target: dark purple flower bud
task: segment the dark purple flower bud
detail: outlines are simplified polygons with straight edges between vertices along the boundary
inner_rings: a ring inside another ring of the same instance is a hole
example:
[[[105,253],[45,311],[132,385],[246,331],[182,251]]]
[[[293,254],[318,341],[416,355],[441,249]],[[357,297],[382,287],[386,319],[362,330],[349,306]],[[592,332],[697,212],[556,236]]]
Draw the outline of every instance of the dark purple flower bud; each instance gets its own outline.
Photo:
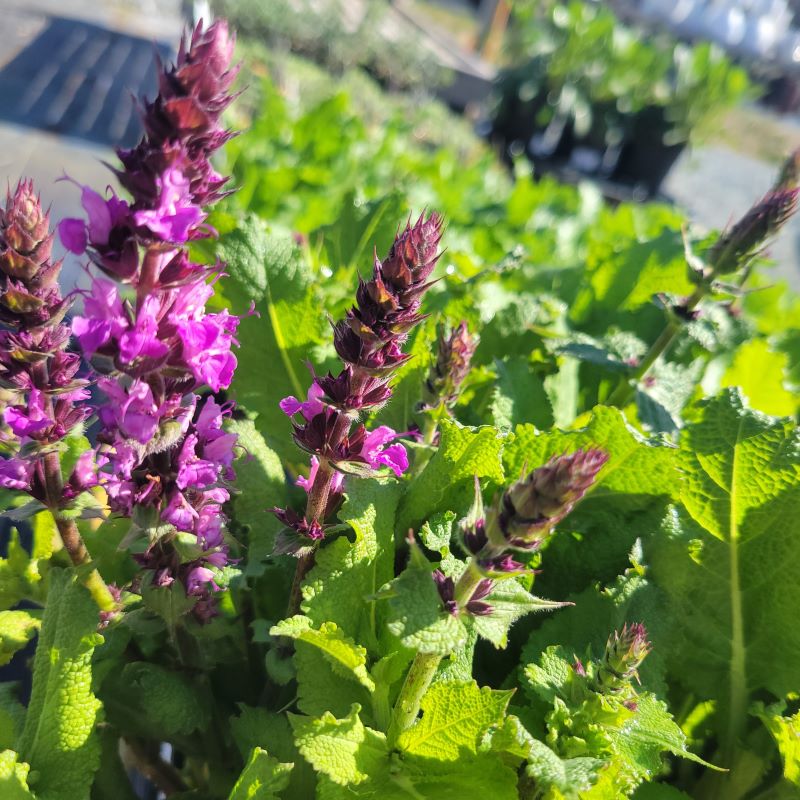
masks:
[[[484,616],[492,613],[492,605],[483,601],[492,591],[494,584],[493,580],[485,579],[479,582],[469,599],[465,604],[463,610],[474,616]],[[432,573],[432,577],[436,585],[445,611],[455,616],[459,615],[459,609],[455,597],[455,584],[452,578],[447,576],[439,569],[435,569]]]
[[[276,507],[270,510],[283,524],[300,534],[312,540],[319,540],[324,538],[324,530],[317,520],[308,521],[305,517],[291,509],[282,509]]]
[[[380,375],[393,370],[407,359],[400,348],[409,330],[424,318],[418,313],[421,295],[431,286],[427,281],[438,259],[438,247],[442,231],[442,219],[434,213],[427,217],[421,216],[413,226],[409,222],[404,230],[397,235],[386,259],[382,262],[375,258],[373,277],[369,282],[360,282],[357,292],[357,303],[334,328],[334,343],[338,354],[344,361],[353,365],[355,372],[370,375]]]
[[[761,250],[769,239],[773,237],[795,212],[797,208],[799,188],[781,189],[770,191],[762,200],[757,203],[730,229],[722,233],[707,255],[706,259],[716,275],[730,274],[745,267]]]
[[[553,457],[545,466],[537,468],[511,486],[503,495],[498,509],[493,509],[493,517],[488,528],[490,540],[495,547],[503,548],[507,545],[517,548],[530,550],[537,549],[556,524],[569,514],[574,506],[594,483],[598,473],[608,459],[608,455],[599,449],[579,450],[572,454]]]
[[[377,408],[383,405],[390,399],[392,392],[386,379],[367,376],[357,381],[354,380],[352,368],[348,365],[335,377],[330,373],[323,377],[316,378],[316,382],[325,394],[325,402],[339,410],[356,412],[368,408]]]
[[[638,669],[651,649],[645,626],[639,622],[629,625],[625,624],[620,631],[616,631],[609,637],[604,655],[598,667],[596,679],[600,691],[618,692],[624,689],[634,678],[638,680]]]
[[[458,327],[449,332],[441,325],[439,329],[436,361],[432,364],[423,388],[423,409],[433,409],[442,404],[449,409],[454,406],[458,398],[460,388],[469,371],[471,360],[477,346],[477,338],[470,333],[465,322],[462,321]]]

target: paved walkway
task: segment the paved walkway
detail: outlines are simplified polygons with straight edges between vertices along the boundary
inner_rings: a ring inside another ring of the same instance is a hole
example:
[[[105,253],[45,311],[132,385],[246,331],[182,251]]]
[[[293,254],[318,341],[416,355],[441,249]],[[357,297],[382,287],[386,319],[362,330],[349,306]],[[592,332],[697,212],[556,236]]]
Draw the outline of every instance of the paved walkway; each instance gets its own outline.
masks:
[[[4,16],[0,47],[0,177],[13,187],[20,177],[32,177],[46,204],[51,205],[53,220],[81,213],[79,191],[72,183],[58,181],[65,173],[78,182],[100,188],[113,181],[111,173],[101,162],[115,160],[110,142],[136,139],[136,117],[130,114],[132,93],[151,92],[154,85],[153,45],[157,42],[162,53],[175,48],[181,32],[180,0],[29,0],[0,0],[0,12]],[[64,269],[64,287],[74,286],[83,274],[77,260],[67,254]],[[55,133],[26,125],[25,121],[40,125],[49,123]],[[56,253],[63,253],[57,242]]]

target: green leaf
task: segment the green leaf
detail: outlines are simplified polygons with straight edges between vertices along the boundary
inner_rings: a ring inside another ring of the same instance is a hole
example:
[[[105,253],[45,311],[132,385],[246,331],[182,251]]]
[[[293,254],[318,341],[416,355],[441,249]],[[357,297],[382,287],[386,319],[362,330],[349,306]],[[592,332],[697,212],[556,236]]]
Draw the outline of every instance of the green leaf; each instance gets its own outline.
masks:
[[[324,777],[320,782],[318,792],[319,800],[416,800],[432,798],[436,800],[464,800],[475,797],[491,797],[495,800],[518,800],[516,772],[504,765],[494,754],[480,754],[470,757],[465,756],[457,761],[447,761],[418,757],[406,754],[402,760],[387,761],[381,772],[372,773],[369,780],[357,785],[342,786]]]
[[[774,740],[780,753],[783,764],[783,774],[785,779],[796,786],[800,786],[800,711],[791,716],[786,716],[782,714],[783,709],[780,704],[775,706],[765,707],[760,703],[754,705],[752,712],[762,721]]]
[[[492,398],[492,414],[494,423],[500,430],[507,431],[522,423],[532,423],[539,428],[549,428],[553,423],[553,411],[542,380],[534,371],[528,359],[520,357],[508,357],[500,361],[496,361],[497,379]]]
[[[246,315],[241,320],[237,334],[241,347],[237,353],[238,367],[231,389],[238,402],[258,415],[256,425],[270,446],[284,459],[297,459],[298,451],[291,439],[291,424],[277,405],[287,395],[304,397],[310,381],[303,364],[312,354],[310,350],[331,337],[322,307],[317,300],[311,273],[289,231],[273,230],[255,215],[248,214],[220,237],[217,253],[227,264],[232,277],[220,285],[218,301],[236,313],[244,314],[252,301],[259,315]]]
[[[398,517],[398,530],[414,529],[437,512],[448,510],[458,511],[466,508],[472,499],[474,477],[487,478],[497,484],[503,484],[504,474],[500,458],[503,441],[494,427],[469,428],[448,420],[443,420],[440,425],[440,443],[437,450],[422,472],[409,484],[403,499]]]
[[[311,621],[306,617],[297,615],[276,625],[270,630],[270,634],[276,636],[285,636],[319,649],[340,675],[353,678],[369,691],[374,691],[375,685],[366,668],[366,649],[357,645],[343,634],[341,630],[333,623],[323,623],[318,630],[313,629]]]
[[[316,631],[307,617],[297,615],[274,626],[269,633],[275,636],[285,636],[295,640],[294,662],[297,670],[298,696],[298,706],[301,711],[311,716],[318,716],[328,710],[335,714],[346,715],[353,703],[369,703],[370,695],[375,689],[375,683],[366,668],[366,649],[354,643],[333,623],[324,623]]]
[[[96,520],[79,520],[78,525],[80,533],[96,567],[105,581],[120,586],[127,585],[141,569],[133,559],[127,548],[122,545],[133,524],[130,518],[110,516],[98,525]]]
[[[426,693],[421,705],[422,717],[409,729],[400,735],[397,746],[411,754],[440,761],[457,761],[464,751],[475,754],[482,736],[490,726],[500,724],[513,691],[498,691],[479,686],[473,681],[462,683],[435,682]]]
[[[667,784],[655,783],[645,783],[640,786],[633,796],[635,800],[691,800],[690,796],[679,790]]]
[[[484,600],[493,607],[489,615],[472,617],[472,622],[479,635],[488,640],[498,648],[506,648],[509,628],[519,619],[529,613],[537,611],[549,611],[562,608],[564,604],[538,598],[529,593],[513,578],[497,581],[490,595]]]
[[[379,587],[391,579],[394,571],[394,548],[395,512],[401,488],[395,481],[388,479],[358,479],[351,477],[347,483],[347,499],[339,513],[340,520],[352,527],[355,533],[355,543],[342,536],[318,550],[315,566],[304,585],[302,609],[316,627],[326,622],[334,622],[347,637],[366,646],[369,651],[377,648],[378,610],[375,603],[367,603],[366,598],[374,596]]]
[[[293,767],[293,763],[282,763],[268,755],[265,749],[255,747],[244,769],[230,793],[228,800],[277,800],[279,792],[289,784],[289,774]]]
[[[33,789],[40,800],[83,800],[88,797],[93,775],[99,764],[100,747],[95,730],[100,711],[100,703],[92,693],[91,659],[95,646],[103,640],[96,632],[99,619],[96,604],[73,572],[54,570],[51,574],[51,583],[34,662],[32,691],[23,731],[18,744],[18,751],[37,776]]]
[[[677,495],[679,474],[675,468],[675,449],[661,439],[645,437],[628,425],[620,411],[614,408],[599,406],[592,411],[591,417],[585,427],[574,431],[537,432],[532,425],[517,426],[513,438],[504,449],[503,460],[507,475],[517,478],[527,464],[528,470],[544,464],[553,456],[591,447],[602,449],[609,455],[609,460],[601,472],[599,482],[583,503],[587,504],[611,496],[618,508],[630,510],[652,503],[652,495]]]
[[[787,390],[785,385],[789,362],[786,354],[772,349],[766,340],[758,338],[746,342],[737,349],[731,364],[722,377],[721,387],[739,387],[754,409],[776,416],[794,416],[798,409],[797,393]]]
[[[656,774],[661,767],[661,754],[666,751],[708,767],[714,767],[692,753],[686,748],[686,737],[678,725],[673,720],[665,704],[650,693],[645,693],[637,696],[635,713],[621,724],[608,724],[607,728],[611,742],[619,755],[645,774]]]
[[[360,707],[355,703],[347,717],[337,720],[330,712],[317,719],[294,716],[289,717],[294,734],[296,745],[303,756],[316,770],[340,785],[353,785],[369,780],[371,775],[379,774],[387,755],[387,747],[384,735],[365,727],[359,717]]]
[[[247,536],[247,563],[245,574],[256,578],[264,572],[263,560],[273,551],[274,538],[281,525],[269,509],[286,506],[287,494],[285,473],[280,457],[268,447],[252,420],[227,420],[225,427],[227,432],[238,435],[238,444],[244,451],[235,464],[237,493],[233,496],[233,512],[232,529],[235,534]]]
[[[21,649],[36,635],[41,623],[39,617],[34,615],[27,611],[18,610],[16,611],[0,611],[0,666],[8,664],[16,652]]]
[[[142,662],[133,662],[125,666],[118,680],[111,684],[123,697],[127,697],[136,704],[139,729],[154,737],[169,738],[178,735],[185,735],[205,727],[209,720],[208,701],[200,690],[191,683],[191,679],[179,673],[171,671],[159,665]]]
[[[453,531],[453,526],[456,520],[456,514],[450,511],[442,513],[435,514],[421,526],[419,533],[420,538],[425,546],[429,549],[444,555],[449,552],[451,538]]]
[[[672,623],[662,647],[673,674],[699,696],[719,701],[722,712],[717,719],[724,739],[730,746],[745,723],[751,694],[765,688],[779,698],[797,689],[797,662],[794,654],[800,652],[800,633],[791,610],[800,605],[800,550],[795,546],[800,534],[800,436],[793,422],[771,418],[750,410],[736,390],[729,390],[699,405],[696,422],[685,429],[681,438],[681,466],[684,477],[682,500],[686,510],[674,509],[667,515],[661,534],[644,543],[654,578],[670,602],[665,611]]]
[[[29,789],[27,781],[30,769],[29,764],[19,761],[17,753],[11,750],[0,751],[0,796],[5,800],[34,800],[34,796]]]
[[[467,641],[467,629],[461,620],[443,609],[440,596],[430,570],[424,567],[418,567],[411,565],[381,591],[381,596],[388,597],[390,612],[388,626],[390,632],[399,638],[403,646],[423,653],[448,655]]]
[[[18,683],[0,683],[0,750],[10,749],[14,747],[24,726],[25,716],[25,708],[18,700],[16,691],[18,687]]]
[[[312,769],[308,763],[302,759],[294,744],[289,722],[285,714],[278,714],[259,707],[240,706],[240,714],[230,720],[231,732],[237,747],[243,759],[248,759],[253,748],[263,748],[273,755],[279,762],[287,763],[294,762],[294,767],[289,775],[289,787],[284,793],[285,798],[302,798],[314,796],[316,780]]]
[[[539,790],[556,789],[568,800],[576,800],[581,792],[588,791],[596,780],[598,771],[604,763],[601,759],[582,757],[563,759],[544,743],[534,738],[525,728],[517,717],[510,715],[505,718],[502,725],[487,736],[483,746],[499,752],[505,752],[526,761],[525,774],[534,780]]]

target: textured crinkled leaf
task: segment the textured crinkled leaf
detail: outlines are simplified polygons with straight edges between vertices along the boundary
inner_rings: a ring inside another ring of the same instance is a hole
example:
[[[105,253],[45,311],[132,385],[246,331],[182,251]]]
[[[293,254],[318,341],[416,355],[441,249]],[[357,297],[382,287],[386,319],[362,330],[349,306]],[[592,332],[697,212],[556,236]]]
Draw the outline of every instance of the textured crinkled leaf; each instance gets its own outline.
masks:
[[[504,473],[500,458],[503,440],[496,429],[488,426],[476,428],[464,427],[453,421],[443,420],[440,424],[440,441],[438,449],[424,469],[408,486],[398,513],[398,530],[414,529],[438,511],[464,509],[471,500],[474,475],[499,484],[503,483]]]
[[[8,663],[17,651],[21,649],[36,635],[41,623],[38,616],[22,610],[0,611],[0,666]]]
[[[366,668],[366,649],[360,646],[344,635],[335,623],[323,623],[318,630],[314,629],[308,617],[297,615],[276,625],[270,630],[270,634],[276,636],[285,636],[317,648],[326,658],[341,676],[353,678],[370,691],[374,691],[375,685]]]
[[[388,479],[361,479],[349,478],[347,484],[347,499],[339,514],[339,519],[351,526],[355,533],[355,542],[351,543],[345,535],[322,547],[317,554],[315,566],[304,585],[302,609],[316,627],[326,622],[333,622],[350,638],[365,645],[370,651],[377,646],[378,616],[380,612],[376,605],[367,601],[384,584],[391,579],[394,569],[394,554],[395,512],[401,488],[396,482]]]
[[[422,701],[422,717],[398,738],[398,746],[404,750],[415,755],[441,761],[457,761],[462,752],[476,753],[482,736],[490,726],[499,724],[514,691],[498,691],[485,687],[479,687],[476,682],[448,683],[439,681],[431,686]]]
[[[518,800],[516,772],[502,764],[495,754],[480,754],[470,757],[466,755],[457,761],[444,761],[405,754],[402,761],[386,761],[381,772],[372,773],[369,780],[357,785],[343,786],[335,783],[324,777],[320,780],[317,797],[321,800],[427,800],[465,800],[475,798],[490,797],[494,800]]]
[[[708,767],[712,766],[689,751],[686,747],[686,736],[672,718],[665,704],[650,693],[643,693],[636,698],[636,708],[632,716],[619,726],[611,724],[606,726],[610,738],[618,754],[630,764],[634,765],[639,772],[649,775],[657,773],[661,767],[661,753],[668,752],[693,761]]]
[[[224,282],[216,299],[235,313],[244,314],[236,334],[241,346],[237,352],[238,366],[231,390],[239,403],[258,415],[256,424],[268,443],[283,459],[296,459],[299,453],[291,438],[291,425],[277,404],[287,395],[304,396],[309,380],[303,364],[312,355],[309,351],[315,346],[329,341],[329,327],[311,281],[311,274],[289,232],[272,230],[254,214],[249,214],[222,234],[216,253],[226,262],[232,279]],[[253,301],[258,315],[245,315]]]
[[[786,353],[771,349],[767,340],[756,338],[742,344],[735,353],[732,363],[722,376],[721,387],[739,387],[753,408],[768,414],[779,416],[794,416],[798,409],[798,397],[796,392],[789,391],[785,385],[789,362]]]
[[[597,772],[604,762],[600,759],[585,757],[563,759],[544,743],[534,738],[525,728],[517,717],[509,714],[499,728],[487,735],[484,746],[493,750],[508,753],[525,761],[525,773],[536,782],[536,786],[543,790],[553,788],[558,790],[566,800],[577,800],[579,793],[589,790],[597,777]]]
[[[442,606],[441,599],[430,571],[423,567],[410,566],[381,591],[388,596],[389,614],[388,628],[394,635],[399,637],[404,647],[426,653],[446,655],[460,647],[467,640],[467,629],[458,617],[446,612]]]
[[[494,424],[501,430],[506,431],[521,423],[531,423],[540,428],[549,428],[553,423],[553,411],[542,380],[534,371],[528,359],[520,357],[508,357],[496,363],[497,379],[492,397],[491,409]]]
[[[679,486],[679,474],[675,468],[675,449],[659,438],[646,438],[628,425],[620,411],[614,408],[600,406],[595,408],[589,421],[582,429],[571,431],[537,432],[533,426],[525,425],[516,427],[513,439],[505,446],[503,460],[507,474],[511,477],[518,477],[524,468],[532,469],[545,463],[553,456],[589,447],[599,448],[609,454],[609,460],[600,474],[599,484],[592,491],[590,498],[602,498],[613,493],[615,503],[622,509],[637,508],[652,502],[652,495],[675,495]]]
[[[537,611],[552,611],[563,607],[563,603],[555,602],[536,597],[528,592],[514,579],[510,578],[496,582],[491,594],[484,600],[492,606],[491,614],[473,617],[472,623],[480,636],[488,640],[498,648],[505,648],[509,629],[517,620],[529,613]]]
[[[573,678],[574,671],[572,665],[568,659],[569,655],[566,650],[559,645],[551,645],[542,654],[538,662],[529,664],[523,670],[524,675],[528,682],[526,689],[532,696],[537,696],[547,703],[552,703],[557,696],[564,693],[565,689]]]
[[[673,433],[683,425],[682,415],[684,408],[695,391],[705,366],[703,359],[698,359],[689,366],[668,362],[658,361],[648,373],[648,381],[639,385],[635,396],[638,418],[645,429],[654,432]]]
[[[140,725],[152,736],[165,738],[177,735],[185,735],[204,727],[209,722],[209,706],[201,691],[185,675],[171,671],[159,665],[142,662],[134,662],[126,665],[120,677],[120,688],[124,687],[136,701]]]
[[[773,706],[765,708],[762,704],[756,704],[752,712],[761,720],[774,739],[780,753],[783,765],[784,778],[796,786],[800,786],[800,711],[791,716],[783,716],[781,706]]]
[[[293,767],[293,763],[282,763],[272,757],[261,747],[254,748],[248,761],[230,794],[228,800],[277,800],[279,792],[286,788],[289,782],[290,773]]]
[[[419,531],[419,536],[425,546],[432,551],[438,552],[443,555],[449,551],[451,538],[453,533],[453,528],[456,518],[456,514],[450,511],[442,513],[435,514],[423,524]]]
[[[364,726],[359,717],[360,708],[357,704],[352,707],[349,715],[341,720],[328,713],[317,719],[290,715],[290,721],[294,734],[295,742],[301,754],[317,771],[327,776],[334,782],[346,786],[368,781],[371,775],[380,774],[387,757],[387,748],[385,736]]]
[[[34,800],[34,796],[30,790],[27,781],[30,769],[30,765],[19,760],[16,752],[8,749],[0,752],[0,796],[5,800]]]
[[[718,720],[731,737],[745,721],[750,693],[765,688],[780,698],[797,689],[797,665],[800,660],[800,630],[795,623],[795,611],[800,605],[800,551],[796,545],[800,534],[800,435],[791,421],[770,418],[748,409],[737,390],[728,390],[698,406],[698,421],[685,429],[681,439],[681,467],[685,475],[682,497],[686,512],[675,508],[666,517],[661,534],[644,543],[654,579],[669,599],[670,638],[661,644],[673,673],[701,697],[718,700],[723,710]]]
[[[287,763],[294,762],[294,767],[289,775],[289,788],[283,792],[286,798],[302,798],[314,796],[316,780],[312,768],[300,755],[294,743],[290,725],[286,715],[268,711],[259,707],[240,706],[240,714],[230,720],[231,731],[237,748],[243,759],[247,759],[254,748],[263,748],[280,762]]]
[[[302,712],[311,716],[319,716],[328,710],[336,716],[345,716],[354,703],[368,704],[376,685],[366,669],[366,650],[352,642],[334,623],[324,623],[316,631],[308,618],[300,615],[283,621],[271,629],[270,633],[275,636],[285,636],[295,639],[294,661],[298,686],[298,707]]]
[[[248,576],[262,575],[264,568],[261,562],[272,552],[275,536],[282,525],[268,509],[286,506],[287,491],[284,467],[278,455],[269,448],[253,422],[249,420],[227,420],[225,430],[238,436],[238,445],[244,450],[235,463],[237,493],[233,498],[233,511],[232,528],[235,533],[246,536],[247,548],[247,566],[245,571]]]
[[[92,693],[91,659],[94,648],[102,639],[96,632],[99,620],[97,605],[72,571],[54,570],[51,574],[51,582],[35,655],[32,691],[24,728],[17,747],[21,758],[29,764],[37,776],[33,789],[40,800],[85,800],[88,796],[93,774],[99,763],[100,749],[95,730],[101,704]]]

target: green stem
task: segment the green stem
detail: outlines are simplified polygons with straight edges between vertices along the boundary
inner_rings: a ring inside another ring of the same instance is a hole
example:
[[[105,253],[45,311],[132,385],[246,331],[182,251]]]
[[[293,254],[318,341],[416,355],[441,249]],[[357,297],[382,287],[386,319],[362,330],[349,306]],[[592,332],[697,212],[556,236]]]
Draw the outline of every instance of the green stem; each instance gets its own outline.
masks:
[[[388,735],[389,742],[392,746],[399,736],[413,724],[419,713],[421,703],[434,677],[443,656],[435,653],[417,653],[408,672],[395,704]],[[471,559],[455,586],[454,596],[460,611],[470,599],[483,577],[474,560]]]
[[[645,355],[632,375],[623,378],[605,402],[606,405],[621,407],[627,405],[635,391],[636,387],[649,371],[657,360],[669,349],[682,328],[681,324],[676,320],[671,318],[664,329]],[[692,312],[707,293],[705,286],[699,286],[690,297],[685,306],[685,312]]]
[[[413,477],[418,476],[426,466],[432,456],[434,449],[434,444],[438,430],[439,422],[442,417],[444,409],[442,404],[426,413],[422,428],[422,442],[426,447],[417,451],[414,461],[413,473]]]

